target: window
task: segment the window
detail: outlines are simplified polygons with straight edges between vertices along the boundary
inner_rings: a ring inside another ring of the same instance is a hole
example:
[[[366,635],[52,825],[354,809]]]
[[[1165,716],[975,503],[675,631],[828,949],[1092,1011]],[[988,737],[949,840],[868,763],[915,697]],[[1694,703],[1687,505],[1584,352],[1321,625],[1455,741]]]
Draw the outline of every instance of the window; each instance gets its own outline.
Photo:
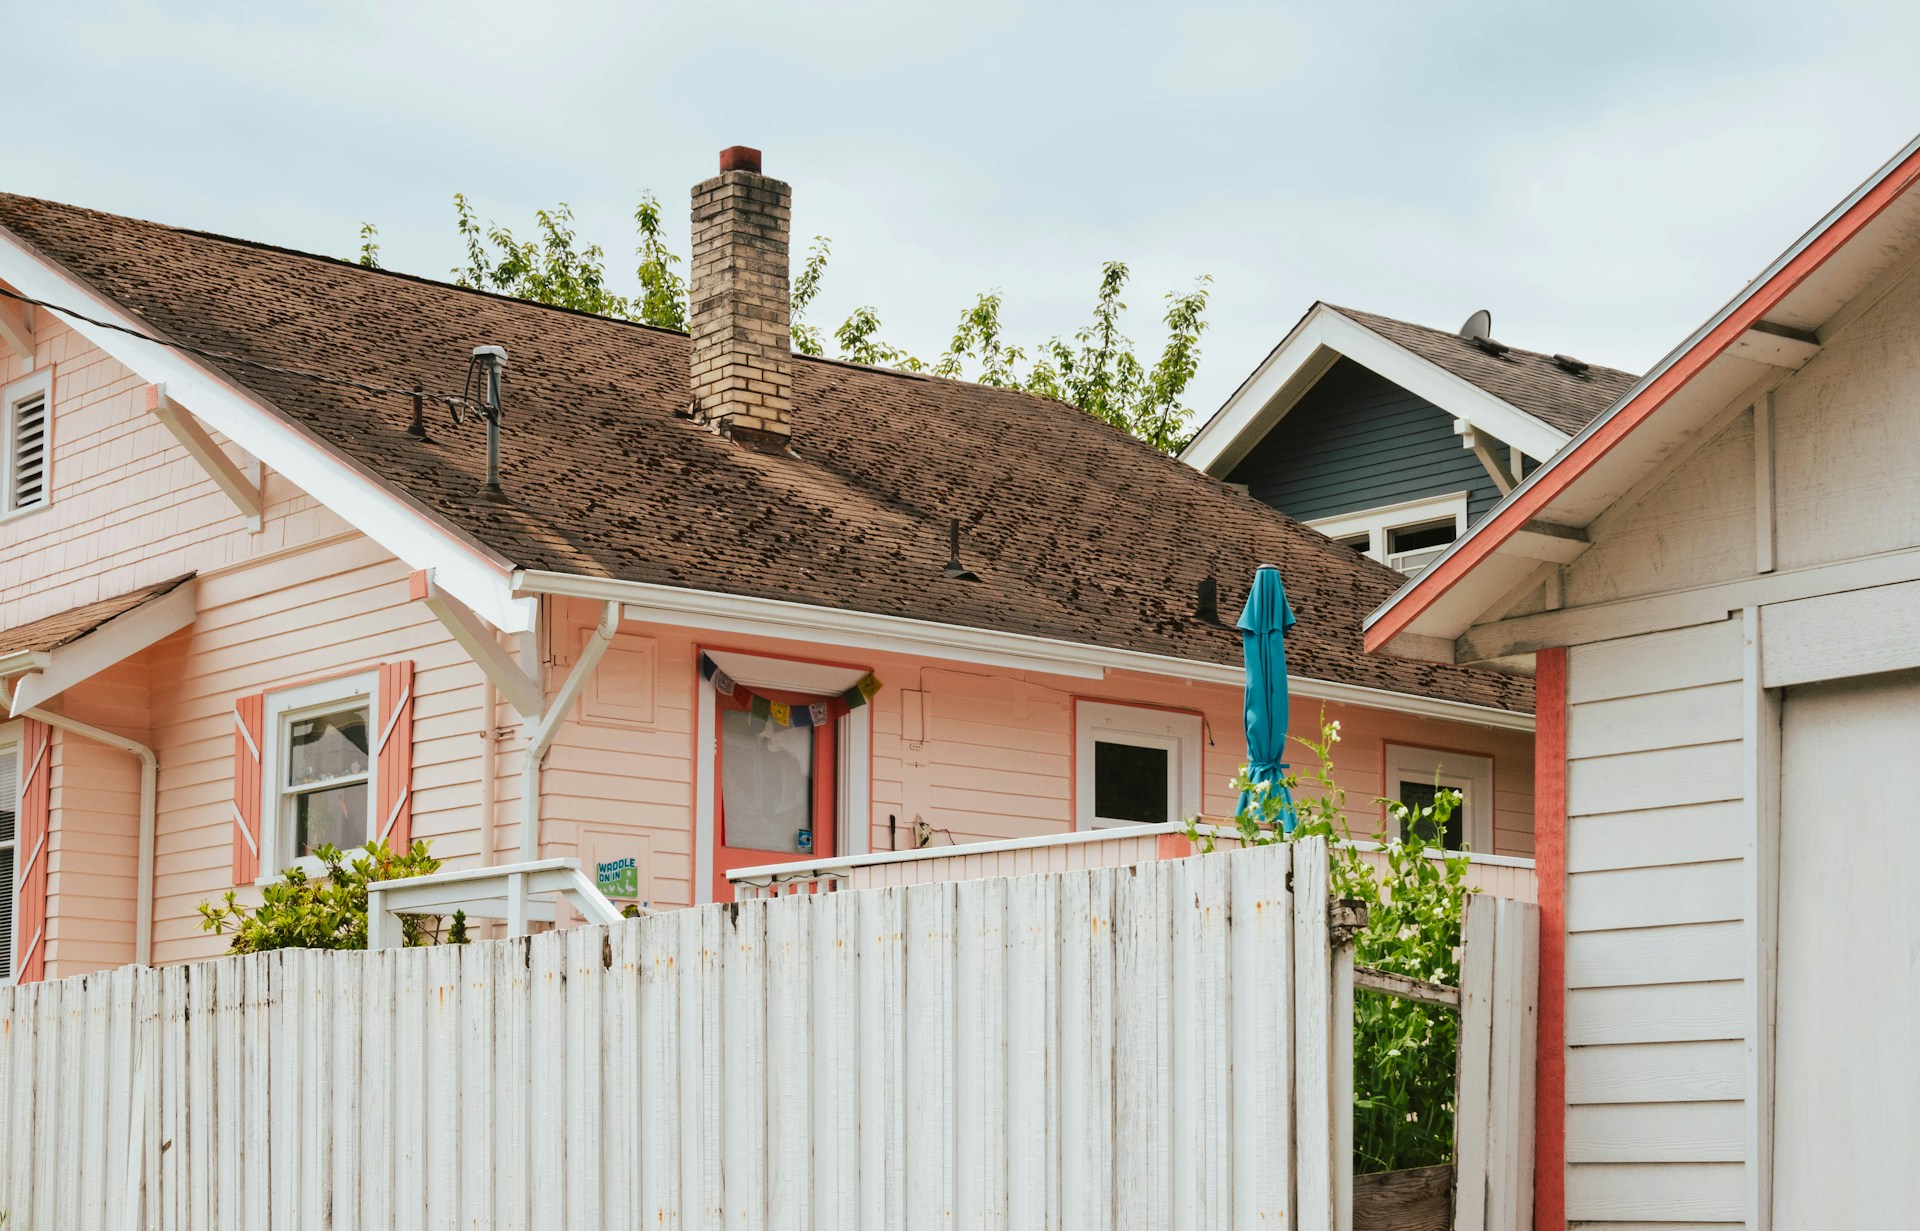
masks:
[[[1467,529],[1467,493],[1460,492],[1316,520],[1304,523],[1354,550],[1408,574],[1417,573],[1441,554],[1449,544]]]
[[[1199,813],[1201,805],[1201,718],[1194,714],[1080,700],[1076,705],[1076,820],[1078,829],[1184,820]]]
[[[273,851],[262,869],[275,869],[299,861],[314,867],[313,852],[325,843],[350,851],[374,837],[375,793],[374,748],[376,677],[370,673],[309,684],[267,696],[262,773],[264,816],[270,823]]]
[[[0,518],[44,507],[50,498],[52,368],[44,368],[0,389]]]
[[[0,745],[0,984],[13,982],[15,955],[14,930],[16,893],[19,786],[19,749],[17,744]]]
[[[1424,748],[1389,744],[1386,748],[1386,779],[1391,796],[1400,803],[1424,807],[1431,805],[1439,788],[1459,791],[1464,799],[1449,820],[1446,833],[1440,836],[1447,850],[1468,850],[1485,854],[1494,854],[1493,767],[1491,758]],[[1431,842],[1437,836],[1430,833],[1424,836]]]

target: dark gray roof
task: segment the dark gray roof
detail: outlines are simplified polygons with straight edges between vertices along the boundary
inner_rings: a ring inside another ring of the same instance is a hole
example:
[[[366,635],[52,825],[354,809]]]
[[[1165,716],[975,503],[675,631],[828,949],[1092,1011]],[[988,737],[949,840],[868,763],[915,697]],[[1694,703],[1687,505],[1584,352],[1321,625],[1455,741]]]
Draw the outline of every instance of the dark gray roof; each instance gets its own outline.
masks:
[[[1496,357],[1459,334],[1330,304],[1326,306],[1570,436],[1600,415],[1639,380],[1635,374],[1591,364],[1584,374],[1576,375],[1560,365],[1551,355],[1513,348]]]

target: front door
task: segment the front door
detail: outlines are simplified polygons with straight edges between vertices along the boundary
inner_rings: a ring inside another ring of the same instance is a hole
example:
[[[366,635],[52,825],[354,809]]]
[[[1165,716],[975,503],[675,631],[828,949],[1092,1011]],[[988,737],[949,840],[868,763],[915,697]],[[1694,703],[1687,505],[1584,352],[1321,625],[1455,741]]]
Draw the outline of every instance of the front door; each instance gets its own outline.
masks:
[[[716,707],[717,787],[715,806],[716,838],[714,901],[734,900],[727,872],[734,868],[832,857],[834,850],[837,797],[837,718],[815,726],[782,726],[767,717],[755,717],[744,698],[722,695]],[[758,695],[799,708],[823,698],[759,690]]]
[[[1920,862],[1913,842],[1920,791],[1920,673],[1900,673],[1793,688],[1786,695],[1783,718],[1773,1224],[1777,1230],[1913,1227],[1920,1207],[1920,915]]]

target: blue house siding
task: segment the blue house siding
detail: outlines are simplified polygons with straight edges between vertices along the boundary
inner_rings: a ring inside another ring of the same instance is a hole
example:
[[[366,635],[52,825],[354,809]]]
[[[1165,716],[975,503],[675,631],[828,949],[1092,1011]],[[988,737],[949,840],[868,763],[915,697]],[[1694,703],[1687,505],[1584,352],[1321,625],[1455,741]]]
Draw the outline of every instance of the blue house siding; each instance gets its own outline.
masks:
[[[1250,495],[1300,520],[1312,520],[1466,490],[1470,523],[1479,519],[1500,497],[1481,463],[1453,432],[1453,416],[1346,358],[1341,358],[1226,478],[1246,485]]]

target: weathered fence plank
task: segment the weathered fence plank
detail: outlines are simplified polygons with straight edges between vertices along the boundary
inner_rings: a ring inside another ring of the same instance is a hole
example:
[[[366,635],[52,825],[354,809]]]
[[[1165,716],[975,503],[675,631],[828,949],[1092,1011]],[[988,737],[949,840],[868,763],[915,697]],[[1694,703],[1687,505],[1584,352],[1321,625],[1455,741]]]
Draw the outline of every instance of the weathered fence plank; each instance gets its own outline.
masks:
[[[1460,1231],[1523,1231],[1532,1225],[1534,1061],[1536,1043],[1538,908],[1532,904],[1475,895],[1468,899],[1464,927],[1456,1117],[1454,1225]]]
[[[21,1228],[548,1228],[658,1227],[835,1229],[966,1225],[1097,1231],[1131,1227],[1313,1231],[1336,1226],[1345,1176],[1338,961],[1328,942],[1325,844],[1304,844],[1124,867],[763,900],[470,946],[338,954],[295,950],[0,990],[0,1205]]]

